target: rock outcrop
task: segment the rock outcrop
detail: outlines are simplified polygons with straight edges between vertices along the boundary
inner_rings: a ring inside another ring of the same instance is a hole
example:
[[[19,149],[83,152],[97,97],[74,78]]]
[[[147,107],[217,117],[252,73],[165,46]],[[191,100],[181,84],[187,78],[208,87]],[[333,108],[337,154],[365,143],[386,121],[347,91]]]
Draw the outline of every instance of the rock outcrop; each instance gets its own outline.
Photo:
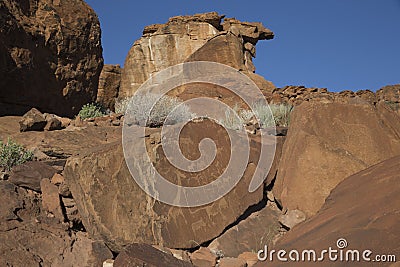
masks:
[[[104,66],[100,75],[96,102],[101,104],[105,108],[112,110],[114,110],[115,100],[118,96],[119,91],[120,87],[121,77],[121,73],[122,71],[119,65],[108,65],[104,65]]]
[[[253,213],[247,218],[228,230],[222,235],[212,241],[208,247],[210,249],[215,252],[219,252],[225,256],[223,257],[237,257],[244,252],[259,251],[261,243],[266,244],[270,244],[277,235],[280,228],[278,221],[278,216],[280,212],[268,206],[258,211]]]
[[[136,244],[127,245],[116,258],[113,266],[116,267],[141,266],[155,267],[162,266],[187,267],[195,267],[191,263],[180,260],[176,258],[171,254],[168,254],[157,249],[147,244]]]
[[[121,250],[124,246],[134,242],[160,245],[172,248],[192,248],[212,239],[222,233],[225,227],[235,222],[250,206],[258,203],[264,199],[262,186],[252,193],[248,193],[248,187],[257,162],[261,143],[255,138],[250,141],[250,156],[247,168],[238,184],[225,196],[212,203],[198,207],[182,208],[171,206],[155,200],[146,194],[133,179],[126,165],[121,144],[117,143],[103,146],[69,159],[64,171],[66,179],[83,219],[83,223],[88,232],[95,238],[102,238],[115,251]],[[181,149],[193,149],[193,145],[204,138],[211,138],[216,143],[218,150],[215,160],[211,166],[199,173],[191,173],[182,171],[172,166],[163,153],[160,137],[160,129],[150,129],[145,139],[148,146],[149,156],[158,172],[173,183],[188,186],[197,186],[207,184],[217,178],[223,171],[230,157],[230,145],[224,130],[212,123],[189,123],[180,137],[180,143]],[[143,159],[143,155],[134,155],[135,164],[147,166]],[[184,150],[194,158],[198,157],[198,150]],[[275,145],[272,136],[270,141],[264,144],[268,146]],[[233,144],[233,153],[239,153]],[[133,140],[134,144],[143,140]],[[152,175],[151,171],[145,174]]]
[[[34,106],[43,112],[50,112],[59,115],[71,116],[76,115],[83,104],[94,101],[96,97],[99,75],[103,65],[102,50],[100,38],[101,33],[98,17],[90,7],[82,0],[24,0],[20,1],[12,0],[5,0],[0,2],[0,86],[0,115],[21,115]]]
[[[36,194],[31,191],[18,187],[7,181],[0,181],[0,228],[0,266],[101,266],[102,262],[108,258],[112,258],[113,256],[110,250],[106,247],[102,241],[96,241],[89,239],[86,233],[73,231],[68,228],[68,224],[60,224],[59,220],[43,209],[40,195]]]
[[[212,61],[228,65],[241,71],[249,76],[263,90],[271,91],[274,87],[272,83],[267,81],[262,77],[253,73],[255,69],[251,59],[255,56],[255,46],[258,40],[272,39],[275,35],[259,23],[241,22],[235,19],[225,19],[221,25],[223,17],[214,12],[189,16],[181,16],[170,18],[166,24],[158,24],[145,27],[142,37],[134,43],[126,59],[122,75],[121,88],[118,97],[123,98],[133,95],[140,85],[157,72],[168,67],[184,62],[201,60]]]
[[[269,103],[288,103],[292,105],[299,105],[304,102],[338,103],[347,103],[351,104],[362,103],[368,103],[375,106],[379,102],[383,102],[386,104],[399,114],[400,114],[400,85],[389,85],[381,88],[375,93],[369,90],[352,91],[348,90],[339,92],[331,92],[326,88],[307,88],[304,86],[286,86],[282,88],[276,88],[271,92],[263,92]]]
[[[400,154],[400,119],[382,102],[375,107],[366,103],[356,104],[305,102],[294,109],[291,119],[291,125],[283,149],[277,176],[273,190],[276,198],[280,200],[282,205],[291,210],[298,209],[304,212],[309,216],[314,215],[321,207],[332,189],[346,177],[388,158]]]
[[[343,237],[347,242],[347,247],[343,248],[343,254],[350,250],[359,250],[360,261],[349,262],[361,266],[370,264],[374,265],[378,263],[368,263],[362,260],[362,251],[367,250],[372,250],[371,260],[374,260],[376,255],[399,255],[400,251],[399,245],[400,233],[398,226],[400,222],[400,200],[399,196],[400,192],[399,174],[400,170],[400,155],[382,162],[345,179],[333,189],[322,208],[316,215],[307,221],[297,226],[290,231],[269,250],[275,249],[277,251],[282,249],[288,252],[294,249],[301,251],[308,249],[316,250],[318,258],[322,249],[329,249],[338,250],[337,240]],[[342,266],[346,262],[338,260],[335,262],[329,261],[328,254],[325,254],[325,260],[320,262],[298,261],[292,265],[299,266],[332,266]],[[291,265],[291,262],[280,262],[274,254],[274,261],[259,262],[256,266],[284,266]],[[379,262],[379,266],[398,266],[392,262]],[[332,253],[337,256],[340,253]]]

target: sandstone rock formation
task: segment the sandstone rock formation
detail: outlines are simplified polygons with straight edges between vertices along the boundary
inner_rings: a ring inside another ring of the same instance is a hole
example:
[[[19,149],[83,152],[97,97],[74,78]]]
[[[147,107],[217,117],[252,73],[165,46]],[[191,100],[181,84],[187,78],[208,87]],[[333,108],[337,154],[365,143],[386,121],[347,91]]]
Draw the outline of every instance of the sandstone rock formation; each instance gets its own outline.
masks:
[[[52,178],[57,171],[56,169],[44,163],[36,161],[28,162],[14,167],[10,175],[9,180],[12,183],[18,186],[28,188],[32,190],[40,192],[41,190],[41,180],[46,178],[48,179]]]
[[[305,102],[295,108],[291,118],[292,122],[283,148],[282,155],[274,188],[275,197],[280,200],[283,206],[291,210],[298,209],[304,212],[309,216],[313,215],[318,211],[333,188],[346,177],[390,157],[400,154],[400,120],[386,105],[381,104],[376,107],[368,104],[353,104]]]
[[[18,122],[22,117],[0,117],[0,139],[5,140],[10,137],[15,141],[29,149],[35,148],[42,152],[50,158],[58,158],[58,160],[65,162],[68,157],[79,154],[88,149],[104,144],[120,140],[122,132],[120,127],[114,127],[109,125],[101,127],[95,126],[94,122],[90,125],[87,123],[80,127],[76,127],[71,125],[65,129],[61,131],[27,132],[19,132],[19,126]]]
[[[165,253],[149,245],[145,244],[136,244],[127,245],[122,252],[118,255],[114,263],[113,267],[143,266],[154,267],[165,266],[188,267],[194,267],[191,263],[176,259],[175,257],[170,254]]]
[[[348,103],[352,104],[359,103],[367,103],[374,105],[380,102],[384,102],[395,111],[399,113],[400,107],[400,85],[389,85],[381,88],[375,93],[369,90],[352,91],[348,90],[339,92],[331,92],[326,88],[307,88],[304,86],[286,86],[282,88],[276,88],[271,92],[263,92],[268,102],[275,103],[288,103],[292,105],[299,105],[304,102],[311,102],[309,101],[327,103]]]
[[[244,252],[258,251],[261,247],[260,244],[270,244],[274,238],[278,233],[280,226],[278,222],[278,216],[279,212],[268,206],[258,211],[253,213],[247,218],[228,230],[222,235],[212,241],[208,247],[213,251],[219,252],[225,256],[223,257],[237,257]]]
[[[103,261],[113,256],[110,250],[100,241],[96,241],[89,239],[85,233],[72,231],[64,224],[60,224],[58,220],[47,214],[42,208],[40,196],[30,191],[14,185],[7,181],[0,181],[0,227],[0,266],[7,266],[100,266]]]
[[[385,86],[378,90],[376,93],[377,100],[383,102],[387,105],[399,115],[400,115],[400,84],[396,84],[398,85],[391,85]]]
[[[43,131],[47,123],[46,120],[45,116],[39,111],[35,108],[33,108],[27,112],[19,123],[20,123],[20,130],[21,132],[28,131]]]
[[[158,24],[145,27],[142,37],[134,43],[126,59],[122,75],[121,87],[118,98],[122,98],[130,96],[153,74],[168,67],[187,61],[196,61],[200,60],[213,61],[228,65],[239,70],[248,75],[262,89],[269,91],[274,88],[273,84],[264,80],[261,76],[253,73],[255,69],[251,59],[255,56],[255,46],[258,40],[272,39],[275,35],[259,23],[240,22],[234,19],[226,19],[221,25],[221,21],[224,17],[215,12],[200,14],[189,16],[181,16],[170,18],[166,24]]]
[[[124,246],[133,242],[163,245],[170,248],[193,248],[219,235],[226,226],[234,222],[249,206],[259,203],[263,198],[263,187],[252,193],[248,192],[249,183],[255,168],[260,147],[260,141],[255,138],[250,143],[251,148],[249,162],[243,177],[236,186],[224,197],[210,204],[194,208],[180,208],[167,205],[153,199],[140,189],[129,173],[123,154],[121,145],[117,143],[103,146],[69,159],[65,169],[65,177],[82,216],[85,227],[94,238],[102,238],[113,250],[118,251]],[[193,148],[193,144],[205,137],[212,138],[219,147],[215,163],[200,174],[184,172],[173,167],[163,154],[159,129],[147,129],[150,131],[145,138],[152,161],[158,172],[175,184],[181,184],[185,186],[197,186],[208,183],[219,176],[230,157],[229,149],[230,147],[223,129],[213,124],[191,123],[186,126],[186,137],[181,138],[181,147],[188,149]],[[144,155],[135,155],[134,162],[146,166],[142,159]],[[196,159],[198,151],[193,149],[186,152]],[[266,146],[274,144],[272,139]]]
[[[347,247],[342,251],[357,250],[361,252],[367,249],[372,251],[371,260],[378,254],[385,255],[399,255],[400,251],[399,245],[400,233],[398,227],[400,220],[400,200],[399,196],[400,192],[399,176],[400,170],[400,155],[377,164],[345,179],[333,189],[322,208],[315,216],[290,231],[270,249],[283,249],[288,252],[293,249],[300,251],[307,249],[314,249],[319,253],[324,249],[337,249],[337,239],[344,238],[347,242]],[[330,262],[326,253],[325,261],[316,263],[300,261],[295,264],[288,262],[279,262],[275,257],[273,262],[268,261],[259,263],[255,266],[284,266],[292,264],[296,266],[328,266],[343,266],[344,261]],[[353,262],[349,263],[362,266],[369,264],[376,265],[377,263],[369,263],[362,261],[360,256],[360,262]],[[392,266],[393,262],[380,262],[378,266]]]
[[[112,110],[114,110],[115,100],[118,96],[119,91],[120,87],[121,77],[121,73],[122,71],[120,65],[111,65],[105,64],[100,75],[96,102],[101,104],[105,108]]]
[[[5,0],[0,2],[0,74],[0,115],[8,114],[21,115],[34,106],[43,112],[48,112],[70,116],[77,114],[82,105],[95,100],[98,84],[98,80],[103,63],[99,20],[93,10],[83,0],[67,0],[63,1],[43,0]]]

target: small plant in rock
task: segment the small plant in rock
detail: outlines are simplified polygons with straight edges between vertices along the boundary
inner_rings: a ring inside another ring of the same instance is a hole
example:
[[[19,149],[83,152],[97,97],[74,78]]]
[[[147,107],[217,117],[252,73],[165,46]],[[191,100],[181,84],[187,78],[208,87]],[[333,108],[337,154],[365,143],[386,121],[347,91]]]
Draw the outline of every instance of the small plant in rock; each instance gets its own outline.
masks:
[[[23,146],[13,141],[9,138],[8,139],[6,143],[3,143],[0,139],[0,167],[6,170],[6,171],[10,171],[12,167],[16,166],[31,160],[33,159],[33,152],[28,150],[25,150]]]
[[[230,129],[238,130],[246,124],[250,123],[255,117],[259,123],[260,128],[264,128],[278,126],[282,126],[286,127],[289,126],[290,120],[290,115],[293,109],[293,106],[286,104],[273,104],[267,105],[261,102],[257,102],[252,105],[254,110],[239,109],[237,105],[232,109],[227,109],[225,112],[225,118],[222,119],[222,124],[226,127]]]
[[[97,117],[101,117],[105,115],[106,115],[106,113],[103,108],[99,104],[95,103],[88,103],[83,106],[79,112],[78,116],[79,115],[82,119],[94,118]]]
[[[159,127],[163,125],[168,117],[168,124],[173,124],[188,121],[196,116],[190,111],[189,107],[176,97],[172,97],[165,95],[161,96],[153,93],[142,93],[140,94],[135,94],[129,101],[128,108],[126,111],[127,115],[132,121],[132,123],[142,126],[153,127]]]
[[[228,108],[225,111],[225,116],[221,121],[222,125],[227,128],[230,129],[234,130],[238,130],[242,128],[246,121],[251,119],[251,117],[249,118],[247,113],[240,109],[238,105],[235,105],[232,109]]]
[[[129,97],[124,97],[126,98],[116,99],[115,104],[115,113],[120,114],[124,114],[126,112],[130,99]]]

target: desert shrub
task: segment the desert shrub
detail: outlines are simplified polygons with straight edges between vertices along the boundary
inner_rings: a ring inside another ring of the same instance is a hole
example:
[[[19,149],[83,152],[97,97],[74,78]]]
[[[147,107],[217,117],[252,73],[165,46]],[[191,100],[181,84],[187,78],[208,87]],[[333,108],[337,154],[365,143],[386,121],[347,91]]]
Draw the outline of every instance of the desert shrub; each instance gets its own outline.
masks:
[[[99,104],[95,103],[88,103],[83,106],[79,112],[78,116],[79,115],[82,119],[85,119],[99,117],[106,115],[106,113],[103,108]]]
[[[262,102],[256,102],[253,106],[253,110],[239,109],[236,105],[232,110],[228,108],[225,112],[225,118],[222,119],[222,125],[230,129],[239,130],[244,124],[251,123],[255,116],[260,124],[260,128],[264,128],[276,126],[289,126],[290,120],[290,114],[293,108],[291,105],[285,104],[273,104],[267,105]],[[238,114],[236,117],[235,113]]]
[[[126,112],[130,99],[129,97],[127,97],[120,99],[116,99],[115,102],[115,113],[119,113],[124,114]]]
[[[247,118],[247,114],[245,110],[240,110],[240,109],[236,104],[232,109],[228,108],[225,111],[225,117],[221,120],[221,124],[228,129],[237,130],[241,129],[247,120],[244,118]],[[252,118],[248,118],[249,120]]]
[[[163,125],[168,115],[173,112],[169,117],[169,124],[173,124],[188,121],[196,116],[190,111],[189,107],[180,100],[176,98],[165,95],[159,99],[160,95],[152,93],[141,94],[135,94],[129,101],[128,109],[126,111],[128,116],[134,124],[151,127],[158,127]]]
[[[293,109],[293,106],[286,104],[280,104],[276,105],[270,105],[271,110],[274,117],[276,126],[281,126],[288,127],[290,123],[290,116]]]
[[[8,138],[7,143],[3,143],[0,139],[0,167],[10,171],[12,167],[26,162],[32,160],[33,156],[32,152],[28,150],[25,150],[23,146],[20,145]]]

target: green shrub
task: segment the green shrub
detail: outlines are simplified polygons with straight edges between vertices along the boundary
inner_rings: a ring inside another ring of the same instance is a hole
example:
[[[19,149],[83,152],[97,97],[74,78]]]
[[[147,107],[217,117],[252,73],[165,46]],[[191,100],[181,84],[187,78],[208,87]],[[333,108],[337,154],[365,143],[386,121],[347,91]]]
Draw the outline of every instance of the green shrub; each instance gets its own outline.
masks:
[[[128,101],[129,105],[125,104],[130,108],[124,112],[128,112],[128,117],[132,119],[132,123],[143,126],[152,127],[158,127],[164,124],[164,122],[168,116],[169,120],[169,124],[173,124],[181,122],[189,121],[190,119],[194,118],[194,114],[190,112],[190,108],[177,98],[164,95],[160,98],[160,95],[152,93],[148,93],[144,94],[136,94]],[[169,114],[173,111],[174,111],[170,116]]]
[[[0,139],[0,167],[5,169],[9,171],[12,167],[26,162],[32,160],[34,154],[30,151],[25,150],[23,146],[20,145],[8,138],[7,143],[3,143]]]
[[[293,108],[291,105],[283,104],[273,104],[267,105],[261,102],[257,102],[253,104],[253,111],[249,110],[241,109],[236,106],[232,109],[227,109],[225,112],[225,118],[222,119],[222,125],[230,129],[238,130],[246,124],[251,123],[255,116],[260,124],[260,128],[264,128],[278,126],[282,126],[286,127],[289,126],[290,120],[290,115]]]
[[[85,119],[99,117],[106,115],[106,113],[102,107],[99,104],[95,103],[91,103],[89,104],[85,104],[80,110],[78,115],[83,119]]]

